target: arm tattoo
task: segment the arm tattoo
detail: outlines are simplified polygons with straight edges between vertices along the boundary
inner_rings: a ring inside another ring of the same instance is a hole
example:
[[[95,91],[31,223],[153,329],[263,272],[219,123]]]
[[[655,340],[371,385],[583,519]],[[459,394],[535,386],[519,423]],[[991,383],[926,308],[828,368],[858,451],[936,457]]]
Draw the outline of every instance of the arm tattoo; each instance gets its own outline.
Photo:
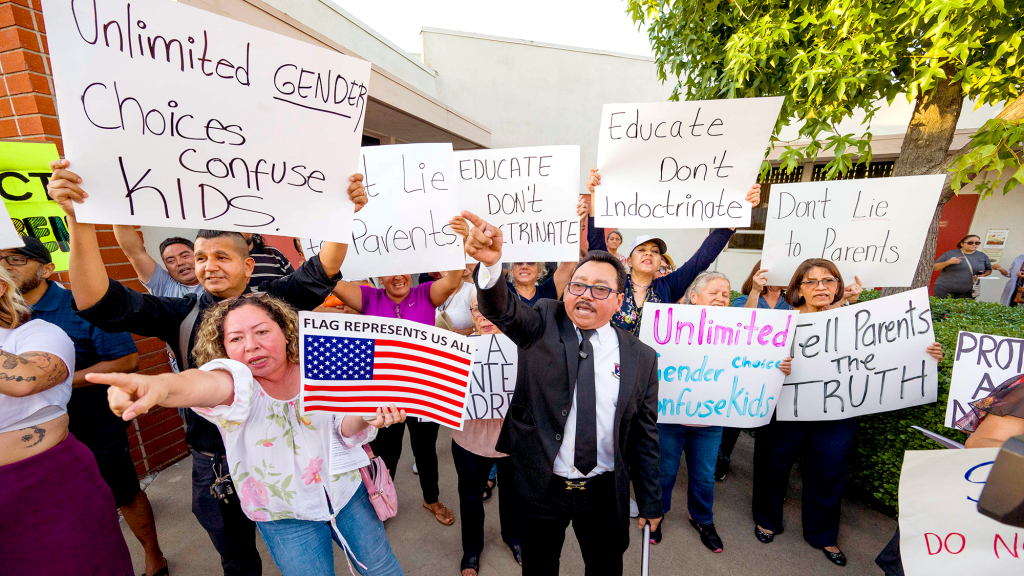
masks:
[[[0,381],[15,382],[32,382],[38,379],[43,380],[49,388],[62,382],[68,377],[68,372],[64,362],[54,355],[43,352],[28,352],[21,355],[15,355],[5,351],[0,351],[0,357],[3,361],[0,365]],[[44,373],[40,379],[35,375],[25,375],[24,370],[33,365]]]
[[[29,428],[21,429],[27,432],[21,437],[21,441],[25,443],[32,442],[34,438],[36,441],[23,448],[31,448],[39,444],[43,441],[46,434],[46,430],[38,426],[32,426]]]

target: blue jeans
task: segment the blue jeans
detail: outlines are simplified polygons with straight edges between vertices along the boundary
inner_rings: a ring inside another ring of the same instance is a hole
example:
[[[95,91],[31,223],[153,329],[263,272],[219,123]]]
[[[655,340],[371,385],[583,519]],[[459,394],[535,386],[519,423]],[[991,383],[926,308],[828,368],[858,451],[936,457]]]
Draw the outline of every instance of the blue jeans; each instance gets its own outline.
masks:
[[[332,540],[338,541],[328,521],[278,520],[257,522],[259,530],[283,576],[335,576]],[[403,572],[391,549],[382,523],[378,518],[370,502],[365,487],[361,485],[336,518],[338,528],[359,562],[366,566],[366,570],[362,569],[351,559],[358,572],[366,576],[393,575],[401,576]]]
[[[660,444],[660,480],[662,491],[662,504],[665,514],[670,510],[672,494],[683,452],[685,452],[688,477],[688,510],[690,515],[698,524],[705,525],[713,522],[714,472],[722,436],[722,426],[696,427],[678,424],[658,424],[658,428]]]

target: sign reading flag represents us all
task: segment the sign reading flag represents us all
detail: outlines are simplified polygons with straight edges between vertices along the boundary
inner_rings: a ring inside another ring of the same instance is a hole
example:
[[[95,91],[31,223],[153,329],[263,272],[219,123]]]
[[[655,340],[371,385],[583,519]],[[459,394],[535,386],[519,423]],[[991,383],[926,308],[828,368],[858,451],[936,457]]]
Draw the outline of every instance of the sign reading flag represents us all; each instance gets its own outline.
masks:
[[[327,412],[372,415],[379,407],[394,404],[409,415],[425,418],[461,431],[475,347],[469,338],[444,330],[406,320],[376,317],[344,316],[328,313],[300,312],[300,356],[302,375],[301,403],[303,412]]]

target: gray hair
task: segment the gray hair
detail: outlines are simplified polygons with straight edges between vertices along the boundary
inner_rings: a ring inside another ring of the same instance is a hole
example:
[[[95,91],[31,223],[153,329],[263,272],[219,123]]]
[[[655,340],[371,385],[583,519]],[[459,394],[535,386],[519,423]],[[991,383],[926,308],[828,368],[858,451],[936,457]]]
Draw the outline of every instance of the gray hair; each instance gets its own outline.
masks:
[[[690,297],[691,293],[695,293],[700,294],[707,284],[711,281],[717,279],[722,279],[729,282],[728,277],[723,273],[715,271],[706,271],[699,274],[687,289],[683,299],[683,304],[693,304]]]
[[[547,263],[543,262],[530,262],[538,268],[538,276],[535,284],[539,285],[547,279],[548,273]],[[510,261],[506,277],[508,282],[515,284],[515,281],[513,273],[514,263]]]

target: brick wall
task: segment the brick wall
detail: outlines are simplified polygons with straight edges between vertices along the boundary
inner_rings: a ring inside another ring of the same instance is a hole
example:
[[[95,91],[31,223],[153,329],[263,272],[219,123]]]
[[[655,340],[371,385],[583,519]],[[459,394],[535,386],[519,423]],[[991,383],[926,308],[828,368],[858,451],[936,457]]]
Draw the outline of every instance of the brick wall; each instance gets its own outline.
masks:
[[[0,0],[0,138],[54,142],[62,155],[63,148],[55,101],[43,19],[39,0]],[[186,455],[183,423],[175,410],[160,409],[135,420],[129,430],[133,459],[140,476],[167,466]],[[109,276],[132,289],[145,291],[124,253],[117,245],[109,226],[100,226],[99,241],[104,262]],[[154,374],[171,371],[163,341],[135,336],[140,358],[140,373]],[[53,279],[68,285],[67,273],[59,273]]]

